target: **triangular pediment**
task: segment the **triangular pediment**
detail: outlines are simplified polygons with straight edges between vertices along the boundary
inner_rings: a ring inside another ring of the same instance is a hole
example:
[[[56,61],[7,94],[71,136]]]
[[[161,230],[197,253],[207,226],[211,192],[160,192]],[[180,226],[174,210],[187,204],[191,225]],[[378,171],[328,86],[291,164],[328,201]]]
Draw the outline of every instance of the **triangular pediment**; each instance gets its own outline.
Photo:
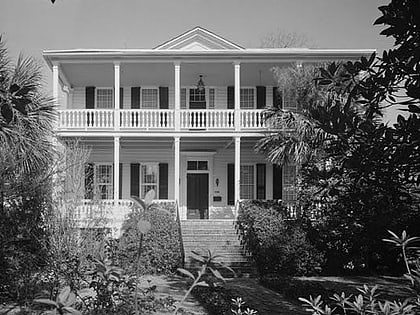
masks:
[[[227,40],[220,36],[200,27],[197,27],[180,35],[154,48],[157,50],[176,50],[195,51],[218,50],[240,50],[244,49],[244,48],[232,42]]]

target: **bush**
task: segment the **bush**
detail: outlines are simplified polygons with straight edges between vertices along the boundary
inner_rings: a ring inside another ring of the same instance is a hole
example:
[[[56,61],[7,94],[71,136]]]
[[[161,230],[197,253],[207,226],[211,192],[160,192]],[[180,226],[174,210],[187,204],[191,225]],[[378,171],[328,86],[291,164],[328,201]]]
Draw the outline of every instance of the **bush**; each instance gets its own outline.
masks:
[[[237,226],[241,234],[243,243],[252,254],[260,274],[269,274],[306,275],[315,273],[320,267],[323,260],[323,255],[314,248],[309,242],[301,221],[286,220],[286,209],[283,205],[276,202],[262,201],[245,201],[240,204]]]
[[[148,232],[144,234],[143,243],[141,248],[140,265],[140,270],[142,274],[166,274],[174,272],[176,268],[182,265],[181,244],[179,227],[173,214],[175,212],[173,203],[165,203],[167,204],[152,205],[142,215],[144,220],[150,222],[151,228]],[[135,273],[137,261],[138,240],[133,238],[132,234],[123,234],[117,242],[116,250],[117,262],[124,269],[131,273]]]

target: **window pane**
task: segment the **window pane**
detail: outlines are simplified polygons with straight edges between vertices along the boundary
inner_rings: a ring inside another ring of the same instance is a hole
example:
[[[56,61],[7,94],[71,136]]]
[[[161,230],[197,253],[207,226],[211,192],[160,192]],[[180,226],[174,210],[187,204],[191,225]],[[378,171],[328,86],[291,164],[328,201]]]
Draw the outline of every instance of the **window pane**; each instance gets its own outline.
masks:
[[[210,88],[209,91],[209,108],[215,108],[215,90],[214,88]]]
[[[186,88],[181,88],[180,98],[181,100],[180,107],[184,109],[187,107],[186,104],[187,99],[186,96]]]
[[[254,166],[252,165],[242,165],[240,168],[240,198],[243,199],[254,199],[254,184],[255,186],[254,177]]]
[[[153,109],[158,108],[158,90],[153,88],[153,89],[144,88],[143,90],[142,88],[142,108],[151,109]]]
[[[198,161],[198,170],[208,170],[208,162],[206,161]]]
[[[286,201],[296,201],[296,166],[294,165],[285,165],[283,168],[283,200]]]
[[[190,89],[190,102],[205,102],[205,89],[201,90],[197,89]]]
[[[113,197],[113,169],[112,165],[103,165],[100,164],[96,165],[96,190],[98,198],[103,199],[112,199]]]
[[[98,88],[96,94],[96,103],[97,108],[110,109],[114,108],[113,107],[113,90],[111,89],[104,89]]]
[[[285,89],[283,92],[284,100],[283,108],[287,110],[291,110],[292,111],[297,109],[297,106],[295,96],[293,91],[289,89]]]
[[[198,168],[197,161],[188,161],[187,164],[187,170],[197,170]]]
[[[243,109],[253,109],[254,107],[254,89],[252,88],[241,88],[240,93],[240,107]]]
[[[148,191],[152,190],[152,188],[155,192],[157,197],[158,193],[158,189],[157,191],[158,183],[158,169],[159,169],[157,164],[142,164],[141,167],[141,185],[140,192],[141,198],[144,198]]]

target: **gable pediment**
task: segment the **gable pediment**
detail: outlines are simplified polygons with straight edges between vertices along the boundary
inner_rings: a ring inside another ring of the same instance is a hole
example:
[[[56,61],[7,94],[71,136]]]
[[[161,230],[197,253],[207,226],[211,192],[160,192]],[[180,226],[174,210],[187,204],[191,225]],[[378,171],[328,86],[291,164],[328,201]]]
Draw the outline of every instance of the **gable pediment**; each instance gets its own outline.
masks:
[[[172,39],[160,45],[155,48],[157,50],[174,50],[195,51],[218,50],[242,50],[242,47],[215,34],[200,27],[197,27]]]

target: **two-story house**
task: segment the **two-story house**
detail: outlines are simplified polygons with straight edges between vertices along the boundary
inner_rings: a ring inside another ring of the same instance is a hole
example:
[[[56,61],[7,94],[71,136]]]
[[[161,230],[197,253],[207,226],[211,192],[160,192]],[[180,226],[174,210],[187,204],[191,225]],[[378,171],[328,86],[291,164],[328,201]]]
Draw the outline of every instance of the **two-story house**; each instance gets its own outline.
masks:
[[[77,138],[93,149],[85,174],[85,203],[95,196],[112,206],[124,207],[130,204],[129,197],[134,195],[141,198],[151,189],[156,190],[157,198],[177,201],[181,220],[203,219],[208,221],[235,218],[235,202],[241,199],[273,199],[294,200],[295,165],[278,167],[271,164],[254,150],[255,143],[270,130],[264,119],[264,109],[273,106],[293,110],[294,105],[278,85],[270,69],[274,67],[304,66],[308,64],[331,60],[352,60],[372,54],[372,50],[339,49],[247,49],[200,27],[196,27],[152,49],[93,49],[47,50],[42,54],[52,70],[54,97],[59,100],[58,137]]]

